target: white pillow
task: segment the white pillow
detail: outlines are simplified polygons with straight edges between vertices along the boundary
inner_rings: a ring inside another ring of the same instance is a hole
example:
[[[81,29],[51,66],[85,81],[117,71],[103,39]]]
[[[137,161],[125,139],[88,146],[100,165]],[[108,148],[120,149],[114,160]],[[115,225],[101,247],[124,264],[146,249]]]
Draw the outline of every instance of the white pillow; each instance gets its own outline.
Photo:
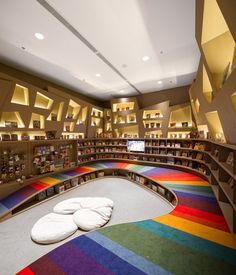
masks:
[[[63,215],[52,213],[51,213],[44,216],[37,221],[34,225],[31,231],[31,239],[38,243],[45,244],[54,243],[62,240],[70,236],[71,235],[78,229],[76,224],[75,224],[73,220],[72,215]]]
[[[111,207],[115,206],[114,205],[113,201],[107,198],[101,197],[81,197],[77,198],[73,198],[65,200],[57,204],[53,209],[54,212],[60,214],[72,214],[79,209],[92,208],[94,209],[106,206]]]
[[[73,215],[73,219],[77,226],[81,229],[87,231],[93,230],[97,228],[101,227],[108,222],[111,216],[112,212],[112,208],[110,207],[99,207],[101,208],[93,209],[80,209],[76,211]]]

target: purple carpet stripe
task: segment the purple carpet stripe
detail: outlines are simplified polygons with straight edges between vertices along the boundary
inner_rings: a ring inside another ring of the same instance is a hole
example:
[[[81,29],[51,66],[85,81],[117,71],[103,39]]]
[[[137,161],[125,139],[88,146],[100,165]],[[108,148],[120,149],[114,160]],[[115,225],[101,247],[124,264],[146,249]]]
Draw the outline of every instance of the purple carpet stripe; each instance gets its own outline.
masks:
[[[71,177],[77,176],[80,174],[78,172],[74,171],[67,171],[69,172],[65,172],[62,174],[70,176]]]
[[[222,212],[218,205],[219,204],[210,203],[206,201],[202,200],[194,200],[191,198],[187,198],[179,196],[177,196],[178,198],[178,204],[181,205],[191,208],[194,208],[199,210],[213,213],[218,215],[222,215]]]
[[[92,258],[98,262],[107,269],[113,274],[122,275],[133,275],[141,275],[146,274],[134,266],[125,261],[96,242],[88,238],[84,235],[71,241],[71,243],[72,243],[86,254],[89,254]]]
[[[116,255],[122,259],[146,273],[149,274],[154,274],[167,275],[172,274],[161,267],[153,263],[138,255],[115,242],[101,234],[100,234],[96,231],[90,233],[86,234],[86,237],[91,239],[110,251],[115,251]]]
[[[207,198],[201,195],[195,194],[191,194],[184,191],[183,192],[181,191],[176,190],[176,193],[178,197],[182,197],[189,198],[196,200],[200,200],[201,202],[201,200],[206,201],[210,203],[216,204],[217,203],[217,199],[216,201],[215,197]]]
[[[62,246],[59,247],[59,248],[52,251],[48,254],[48,257],[56,263],[66,274],[83,275],[92,275],[96,274],[101,275],[111,275],[112,273],[110,272],[104,267],[98,263],[96,261],[79,249],[79,247],[74,246],[70,241]]]
[[[173,191],[175,192],[173,193],[177,193],[179,190],[179,192],[183,192],[189,194],[198,195],[202,197],[211,198],[215,198],[213,193],[200,192],[192,190],[186,190],[178,188],[177,187],[176,189],[174,185],[171,189],[170,186],[167,184],[163,184],[164,186],[168,187]]]

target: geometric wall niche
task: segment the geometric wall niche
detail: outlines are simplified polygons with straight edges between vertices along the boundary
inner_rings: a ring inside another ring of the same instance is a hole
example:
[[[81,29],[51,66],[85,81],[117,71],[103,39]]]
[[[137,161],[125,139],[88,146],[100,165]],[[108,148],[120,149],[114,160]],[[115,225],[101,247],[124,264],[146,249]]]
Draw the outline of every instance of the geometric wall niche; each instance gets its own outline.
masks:
[[[195,107],[196,111],[198,114],[200,111],[200,103],[198,99],[198,97],[195,101],[194,105],[195,103]]]
[[[211,111],[213,112],[208,112],[205,114],[209,125],[211,130],[212,135],[215,140],[219,142],[226,142],[226,141],[223,130],[221,122],[219,118],[218,112],[216,111]]]
[[[0,123],[0,127],[11,128],[24,128],[25,126],[23,122],[19,113],[20,112],[3,112],[1,118]]]
[[[217,89],[221,88],[224,83],[232,71],[234,66],[232,66],[232,62],[234,53],[235,46],[235,42],[232,36],[225,20],[216,0],[205,0],[204,3],[203,21],[202,36],[202,47],[208,66]]]
[[[37,113],[32,113],[30,122],[29,127],[29,128],[34,129],[44,129],[45,127],[45,119],[43,115],[35,114]]]
[[[192,121],[192,116],[191,109],[190,105],[183,107],[178,109],[171,112],[169,122],[169,127],[173,128],[178,127],[192,127],[193,122]]]
[[[231,99],[234,110],[236,113],[236,92],[235,92],[231,95]]]
[[[37,93],[36,98],[34,106],[35,107],[43,109],[50,109],[53,103],[53,100],[46,96],[38,92]]]
[[[202,86],[203,90],[202,89],[203,93],[203,94],[206,100],[210,103],[212,102],[213,98],[213,93],[211,84],[206,70],[204,65],[202,65],[203,67],[202,66],[203,77],[202,75],[203,79],[203,88]]]
[[[79,115],[77,122],[77,124],[81,125],[85,124],[85,122],[87,118],[88,107],[83,107]]]
[[[50,114],[47,118],[47,120],[52,121],[61,121],[62,113],[64,105],[64,102],[62,102],[55,104],[55,105],[52,110]]]
[[[70,100],[69,103],[68,109],[67,111],[66,118],[71,119],[76,119],[79,113],[81,106],[74,101],[72,100]]]
[[[29,104],[29,97],[28,88],[24,87],[20,85],[16,84],[15,87],[11,101],[11,103],[20,104],[20,105],[24,105],[28,106]]]

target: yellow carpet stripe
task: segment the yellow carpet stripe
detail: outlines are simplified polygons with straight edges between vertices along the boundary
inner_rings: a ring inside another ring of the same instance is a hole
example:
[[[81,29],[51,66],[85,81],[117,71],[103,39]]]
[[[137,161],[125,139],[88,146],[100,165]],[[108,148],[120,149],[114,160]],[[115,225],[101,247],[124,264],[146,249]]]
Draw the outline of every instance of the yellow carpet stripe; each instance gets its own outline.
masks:
[[[204,186],[209,186],[209,183],[205,181],[179,181],[163,180],[165,181],[156,179],[154,179],[158,181],[157,182],[165,184],[171,184],[176,185],[174,184],[189,185]]]
[[[52,185],[51,184],[61,183],[60,182],[62,181],[60,180],[55,178],[45,177],[47,178],[43,178],[38,181],[45,183]]]
[[[202,238],[231,248],[236,250],[236,241],[231,233],[226,232],[213,228],[200,224],[169,214],[167,214],[167,215],[159,217],[154,218],[153,220],[163,224],[174,228],[185,232]]]

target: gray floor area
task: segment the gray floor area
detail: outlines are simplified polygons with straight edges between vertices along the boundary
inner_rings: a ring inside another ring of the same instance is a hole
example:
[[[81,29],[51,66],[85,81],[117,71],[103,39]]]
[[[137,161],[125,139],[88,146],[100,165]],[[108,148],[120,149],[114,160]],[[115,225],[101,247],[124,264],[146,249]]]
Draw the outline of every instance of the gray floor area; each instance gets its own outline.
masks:
[[[10,219],[0,223],[0,275],[12,275],[51,250],[72,239],[84,233],[78,230],[75,234],[63,241],[55,244],[47,245],[39,245],[33,242],[30,237],[30,231],[35,222],[41,217],[51,212],[55,204],[65,199],[82,196],[101,196],[109,198],[113,200],[115,205],[111,219],[106,226],[122,223],[137,221],[154,217],[169,213],[172,209],[171,205],[166,202],[160,197],[149,191],[125,179],[113,178],[104,178],[95,180],[50,200],[20,214]]]

